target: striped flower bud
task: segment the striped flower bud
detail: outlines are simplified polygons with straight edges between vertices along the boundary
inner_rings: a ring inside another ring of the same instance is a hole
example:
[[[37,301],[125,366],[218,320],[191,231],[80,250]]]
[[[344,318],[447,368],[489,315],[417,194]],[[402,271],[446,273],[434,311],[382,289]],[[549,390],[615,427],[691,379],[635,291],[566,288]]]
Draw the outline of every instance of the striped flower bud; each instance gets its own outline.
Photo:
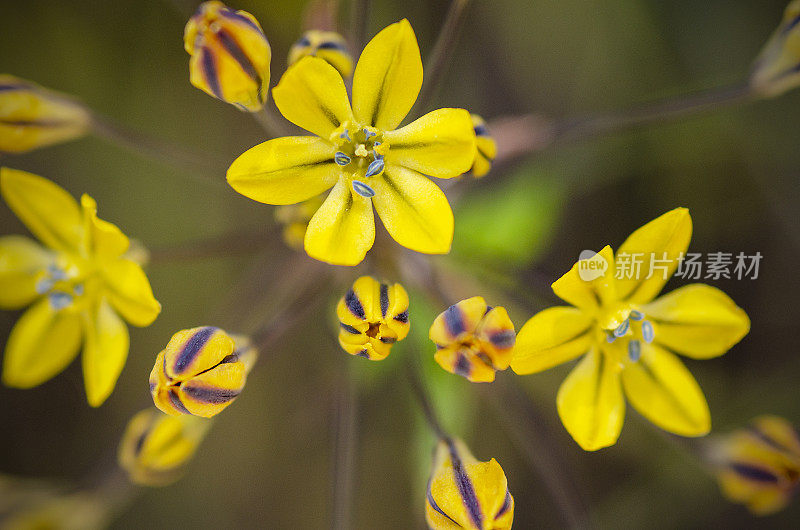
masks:
[[[353,59],[348,51],[345,39],[338,33],[329,31],[309,30],[290,48],[288,60],[290,66],[307,56],[317,56],[330,64],[340,73],[343,78],[348,78],[353,72]]]
[[[352,355],[357,355],[372,360],[383,360],[389,355],[392,344],[407,337],[410,327],[408,314],[409,298],[404,288],[399,284],[390,285],[379,282],[367,275],[356,280],[352,287],[338,303],[337,313],[340,324],[339,342],[343,349]]]
[[[756,92],[765,97],[773,97],[800,86],[800,0],[794,0],[786,8],[782,22],[770,38],[755,63],[750,82],[751,86]]]
[[[219,1],[207,1],[200,5],[197,11],[186,25],[184,37],[185,50],[190,54],[190,83],[210,95],[246,111],[255,112],[261,110],[267,100],[270,72],[271,48],[258,22],[249,12],[232,10]]]
[[[774,416],[762,416],[757,418],[747,427],[727,435],[712,446],[716,450],[711,457],[717,466],[717,477],[724,495],[735,502],[745,504],[750,511],[757,515],[766,515],[780,510],[785,507],[800,484],[800,438],[797,432],[787,420]]]
[[[9,75],[0,75],[0,152],[19,153],[78,138],[88,133],[91,119],[88,110],[81,104],[65,95],[44,88],[34,83]]]
[[[432,474],[427,488],[426,519],[429,527],[434,530],[447,530],[458,528],[481,530],[500,530],[512,528],[514,512],[514,500],[508,489],[507,479],[502,468],[495,459],[485,462],[477,461],[460,439],[444,439],[439,442],[435,452]]]
[[[497,152],[497,145],[494,139],[489,133],[486,123],[480,116],[472,113],[471,117],[474,130],[476,137],[476,150],[475,159],[471,171],[472,175],[477,178],[484,176],[490,171],[492,164]]]
[[[430,339],[436,344],[437,350],[434,358],[439,365],[449,372],[460,375],[473,382],[490,382],[494,380],[496,371],[508,368],[511,358],[511,353],[516,337],[514,326],[503,307],[492,307],[487,305],[482,297],[476,296],[459,302],[443,312],[434,320],[429,333]]]
[[[244,386],[248,369],[253,365],[255,353],[249,342],[238,343],[219,328],[207,326],[180,331],[173,336],[164,350],[159,353],[150,376],[150,388],[155,405],[165,413],[173,415],[188,414],[205,417],[212,417],[231,404],[240,393]]]
[[[148,486],[161,486],[169,484],[179,479],[183,472],[187,463],[191,460],[212,422],[203,419],[185,415],[177,416],[167,416],[152,407],[138,412],[128,423],[118,449],[118,463],[127,472],[132,482]]]

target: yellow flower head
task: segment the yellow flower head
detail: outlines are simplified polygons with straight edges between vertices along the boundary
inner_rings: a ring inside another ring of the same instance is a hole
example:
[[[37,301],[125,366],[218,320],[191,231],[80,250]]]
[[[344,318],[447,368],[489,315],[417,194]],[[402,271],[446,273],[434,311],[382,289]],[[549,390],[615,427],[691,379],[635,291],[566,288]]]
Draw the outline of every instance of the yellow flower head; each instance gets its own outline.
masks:
[[[782,22],[764,47],[754,66],[750,82],[752,88],[761,95],[767,97],[774,97],[800,86],[800,0],[794,0],[786,8]]]
[[[150,389],[155,405],[165,413],[176,416],[185,414],[211,418],[231,404],[241,392],[245,384],[247,373],[254,363],[256,356],[255,350],[246,339],[236,341],[219,328],[204,326],[180,331],[173,336],[165,348],[158,355],[150,375]]]
[[[710,430],[710,415],[705,398],[696,381],[674,353],[697,359],[709,359],[723,354],[747,334],[750,324],[747,315],[722,291],[704,284],[690,284],[654,300],[676,268],[688,247],[693,228],[688,209],[677,208],[640,227],[621,245],[616,257],[608,246],[592,257],[581,260],[552,285],[555,294],[572,305],[549,308],[535,315],[520,330],[510,367],[519,375],[538,372],[584,355],[561,386],[557,398],[558,412],[567,430],[585,450],[594,450],[615,444],[622,427],[625,410],[623,394],[641,414],[663,429],[684,436],[703,436]],[[635,259],[639,264],[635,273],[623,268]]]
[[[478,530],[506,530],[512,527],[514,512],[514,500],[509,491],[506,477],[501,467],[495,459],[485,462],[477,461],[460,439],[444,439],[439,442],[435,452],[432,474],[428,486],[426,508],[426,521],[432,530],[448,530],[462,528]]]
[[[212,422],[191,416],[167,416],[152,407],[138,412],[128,423],[118,449],[118,463],[127,472],[132,482],[146,486],[163,486],[174,482],[180,478],[187,463],[191,460]]]
[[[249,12],[232,10],[219,1],[207,1],[200,5],[195,15],[191,17],[185,28],[184,47],[190,55],[190,83],[213,97],[234,105],[243,110],[253,112],[261,110],[266,102],[270,77],[271,48],[257,20]]]
[[[751,512],[757,515],[767,515],[783,509],[791,499],[800,484],[800,436],[790,423],[782,418],[774,416],[762,416],[757,418],[746,428],[731,433],[715,444],[716,454],[711,457],[718,463],[717,476],[723,493],[734,502],[745,504]]]
[[[304,238],[310,220],[322,204],[322,196],[316,196],[308,200],[297,204],[285,205],[279,206],[275,211],[275,217],[278,222],[283,225],[282,234],[285,243],[291,248],[297,250],[302,250]]]
[[[319,57],[305,57],[287,71],[273,91],[273,98],[279,110],[288,120],[316,135],[277,138],[251,148],[234,161],[227,173],[228,182],[237,192],[260,202],[277,205],[301,202],[333,188],[310,222],[304,238],[305,249],[311,257],[333,264],[354,265],[362,261],[375,238],[374,207],[391,236],[400,244],[416,251],[437,254],[449,252],[453,235],[453,214],[445,195],[428,177],[451,178],[468,171],[474,161],[475,137],[468,111],[460,109],[442,109],[434,111],[402,128],[397,128],[413,105],[422,85],[422,63],[415,35],[408,21],[404,20],[384,29],[367,44],[356,66],[353,81],[352,108],[342,78],[335,68]]]
[[[81,137],[89,131],[91,119],[90,114],[83,105],[65,95],[51,91],[31,82],[9,75],[0,75],[0,152],[19,153]]]
[[[383,360],[389,355],[392,345],[406,337],[410,328],[408,311],[409,305],[409,297],[401,284],[390,285],[379,282],[366,275],[356,280],[352,287],[338,303],[337,314],[340,323],[339,343],[346,352],[373,360]]]
[[[443,312],[434,320],[429,333],[430,339],[435,343],[437,348],[435,359],[440,366],[449,372],[460,375],[473,382],[490,382],[495,380],[495,371],[508,369],[516,336],[513,324],[504,308],[488,306],[482,297],[476,296],[459,302]]]
[[[472,175],[477,178],[484,176],[490,171],[492,164],[497,152],[497,145],[494,139],[490,134],[485,121],[478,115],[472,113],[471,117],[476,138],[476,149],[474,162],[471,171]]]
[[[353,59],[347,49],[346,41],[340,34],[331,31],[309,30],[290,48],[288,59],[289,66],[293,65],[305,56],[313,56],[321,58],[333,66],[343,78],[349,78],[353,70]]]
[[[3,167],[0,171],[0,192],[9,206],[46,247],[39,245],[27,237],[13,235],[0,238],[0,308],[17,309],[33,303],[13,328],[6,346],[2,378],[6,385],[19,388],[35,387],[58,374],[74,359],[83,342],[83,374],[89,405],[100,406],[110,394],[126,361],[129,345],[128,331],[123,319],[136,326],[148,326],[160,313],[160,305],[154,298],[147,278],[139,265],[125,257],[130,241],[116,226],[97,217],[95,201],[87,195],[82,196],[80,205],[64,190],[52,182],[39,176]]]

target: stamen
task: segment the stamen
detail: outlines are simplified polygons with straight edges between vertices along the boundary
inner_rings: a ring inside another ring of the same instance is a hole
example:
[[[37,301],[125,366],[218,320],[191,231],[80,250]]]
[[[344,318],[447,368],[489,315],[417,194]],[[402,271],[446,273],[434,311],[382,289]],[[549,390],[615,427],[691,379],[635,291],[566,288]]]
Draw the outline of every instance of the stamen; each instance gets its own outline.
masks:
[[[641,343],[637,340],[630,340],[628,346],[628,354],[629,358],[632,362],[636,362],[640,359],[641,353]]]
[[[606,332],[606,339],[609,344],[614,342],[615,341],[617,337],[612,333],[608,332]]]
[[[369,140],[368,139],[373,136],[376,136],[376,133],[372,132],[365,128],[363,131],[365,135],[365,139]]]
[[[35,291],[36,289],[37,294],[44,294],[52,289],[55,283],[52,279],[48,277],[44,277],[38,281],[35,286]]]
[[[645,342],[649,344],[654,340],[654,329],[652,323],[648,321],[643,321],[642,326],[642,337]]]
[[[340,151],[335,153],[335,161],[338,165],[343,166],[350,164],[351,160],[351,158],[344,153]]]
[[[75,296],[82,296],[84,293],[84,285],[82,284],[75,284],[73,288],[73,292]]]
[[[339,136],[341,138],[345,139],[349,142],[352,142],[351,138],[349,134],[349,131],[345,129]]]
[[[638,321],[644,319],[645,315],[641,312],[637,310],[632,310],[630,313],[629,317],[631,320]]]
[[[52,279],[56,281],[67,280],[67,273],[56,264],[52,264],[47,267],[47,272]]]
[[[629,320],[626,319],[626,320],[615,329],[613,333],[616,337],[621,337],[626,334],[628,330],[630,325]]]
[[[357,180],[353,180],[352,183],[354,191],[360,195],[366,198],[370,198],[375,196],[375,191],[370,187],[364,183]]]
[[[48,295],[48,299],[51,306],[54,310],[59,310],[68,307],[72,302],[72,296],[67,293],[59,291],[55,291]]]
[[[366,173],[366,177],[371,177],[380,174],[384,169],[384,160],[381,158],[377,158],[372,162],[370,163],[367,169]]]

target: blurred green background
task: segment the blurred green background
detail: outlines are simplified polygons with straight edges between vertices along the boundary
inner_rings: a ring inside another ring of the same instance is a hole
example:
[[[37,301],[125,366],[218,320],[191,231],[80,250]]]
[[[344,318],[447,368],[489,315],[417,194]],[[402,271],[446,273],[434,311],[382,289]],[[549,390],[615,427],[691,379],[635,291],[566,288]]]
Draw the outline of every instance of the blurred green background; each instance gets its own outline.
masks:
[[[2,159],[2,164],[48,176],[77,196],[86,191],[99,201],[99,214],[157,251],[233,231],[264,232],[264,250],[205,259],[158,259],[147,271],[164,311],[152,327],[132,330],[130,358],[112,397],[98,410],[86,405],[79,363],[36,390],[0,389],[0,473],[86,483],[114,465],[115,446],[129,417],[149,403],[146,381],[155,355],[178,329],[225,320],[260,322],[282,310],[271,303],[238,306],[241,314],[221,315],[245,290],[239,282],[245,274],[263,284],[280,281],[287,260],[295,259],[271,231],[274,210],[238,195],[224,185],[223,170],[241,152],[264,139],[264,133],[249,116],[202,93],[188,84],[188,56],[182,48],[183,26],[196,4],[153,0],[30,1],[3,2],[0,20],[0,70],[79,97],[95,110],[142,132],[204,152],[219,160],[218,182],[203,182],[192,173],[93,138]],[[695,227],[690,252],[763,253],[759,279],[713,281],[747,311],[753,331],[725,357],[704,362],[686,361],[707,395],[716,433],[730,430],[763,413],[779,414],[800,425],[798,326],[800,242],[800,92],[783,97],[546,151],[504,173],[496,172],[468,186],[456,209],[457,236],[452,255],[438,259],[458,277],[475,274],[487,281],[464,295],[484,294],[492,304],[506,303],[517,328],[553,299],[546,287],[570,268],[582,249],[618,246],[633,229],[677,205],[690,207]],[[313,312],[265,351],[240,400],[222,414],[182,480],[171,487],[143,491],[114,522],[116,528],[219,527],[326,528],[330,522],[336,396],[346,388],[349,369],[357,382],[357,449],[354,463],[353,528],[422,528],[424,491],[432,442],[403,376],[402,355],[420,355],[446,426],[466,441],[479,459],[499,459],[516,500],[515,528],[564,526],[550,491],[531,469],[486,401],[486,391],[438,369],[426,331],[431,320],[441,309],[412,294],[412,335],[382,364],[348,357],[335,344],[333,306],[356,271],[341,269]],[[573,117],[742,81],[758,51],[779,22],[785,0],[477,0],[472,2],[459,45],[433,107],[461,105],[487,118],[533,112],[555,117]],[[537,426],[554,438],[562,473],[576,483],[598,528],[796,527],[800,514],[798,503],[775,516],[754,520],[742,507],[729,504],[694,458],[630,410],[619,444],[597,453],[584,453],[558,424],[554,396],[569,367],[520,378],[540,415]],[[273,48],[272,86],[284,69],[289,45],[299,37],[305,2],[292,0],[241,1],[229,4],[256,15]],[[449,3],[443,0],[395,2],[373,0],[368,36],[401,17],[410,18],[425,57],[431,49]],[[0,209],[1,234],[26,233],[5,204]],[[1,345],[19,313],[1,312]],[[495,286],[512,285],[515,297],[504,297]],[[497,385],[507,384],[511,372],[499,376]]]

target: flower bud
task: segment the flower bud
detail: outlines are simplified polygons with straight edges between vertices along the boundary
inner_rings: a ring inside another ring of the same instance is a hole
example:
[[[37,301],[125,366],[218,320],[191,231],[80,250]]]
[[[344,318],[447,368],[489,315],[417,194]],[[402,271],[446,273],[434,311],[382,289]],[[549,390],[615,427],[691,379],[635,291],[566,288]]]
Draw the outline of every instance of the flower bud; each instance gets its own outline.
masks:
[[[219,328],[207,326],[180,331],[173,336],[164,350],[159,353],[150,376],[150,387],[155,405],[165,413],[173,415],[189,414],[197,416],[208,417],[216,415],[233,402],[243,389],[248,371],[254,361],[255,352],[247,341],[244,345],[236,342]]]
[[[20,153],[74,139],[82,136],[88,133],[91,119],[90,114],[84,106],[65,95],[44,88],[34,83],[8,75],[0,75],[0,152],[13,153]]]
[[[480,116],[472,113],[471,117],[476,138],[476,150],[475,159],[471,171],[472,175],[477,178],[484,176],[490,171],[492,164],[497,152],[497,145],[494,139],[489,133],[486,123]]]
[[[770,38],[755,63],[751,77],[750,84],[753,90],[765,97],[773,97],[800,86],[800,0],[794,0],[786,8],[782,22]]]
[[[353,72],[353,59],[348,51],[345,39],[338,33],[329,31],[309,30],[290,48],[288,59],[289,66],[293,65],[305,56],[316,56],[331,64],[346,80]]]
[[[196,13],[187,23],[184,36],[185,49],[190,55],[190,83],[210,95],[246,111],[255,112],[261,110],[267,99],[270,74],[271,49],[259,23],[249,12],[232,10],[219,1],[207,1],[200,5]]]
[[[410,327],[408,315],[409,299],[405,289],[399,284],[390,285],[379,282],[367,275],[356,280],[352,287],[338,303],[337,312],[340,323],[339,342],[343,349],[352,355],[357,355],[372,360],[383,360],[389,355],[392,344],[407,337]]]
[[[275,210],[275,220],[283,226],[282,235],[285,243],[291,248],[295,250],[302,250],[304,246],[304,238],[309,223],[311,219],[323,202],[323,196],[317,196],[303,202],[295,204],[278,206]]]
[[[131,481],[137,484],[149,486],[163,486],[174,482],[180,478],[187,464],[193,456],[212,422],[188,415],[168,416],[151,407],[137,413],[128,423],[118,449],[118,463],[129,475]]]
[[[508,489],[507,479],[500,465],[495,459],[485,462],[477,461],[460,439],[444,439],[439,442],[435,452],[432,474],[428,484],[426,508],[426,519],[430,529],[439,530],[458,528],[482,530],[502,530],[511,528],[514,514],[514,500]]]
[[[724,495],[734,502],[745,504],[750,511],[757,515],[766,515],[780,510],[785,507],[800,484],[800,438],[797,432],[787,420],[775,416],[762,416],[757,418],[747,427],[734,432],[720,439],[712,446],[716,451],[710,456],[716,465],[718,480]]]
[[[492,307],[487,305],[482,297],[476,296],[459,302],[446,310],[435,319],[430,329],[429,337],[436,344],[437,350],[434,358],[440,366],[449,372],[460,375],[473,382],[490,382],[494,380],[496,371],[508,368],[516,336],[514,326],[503,307]]]

